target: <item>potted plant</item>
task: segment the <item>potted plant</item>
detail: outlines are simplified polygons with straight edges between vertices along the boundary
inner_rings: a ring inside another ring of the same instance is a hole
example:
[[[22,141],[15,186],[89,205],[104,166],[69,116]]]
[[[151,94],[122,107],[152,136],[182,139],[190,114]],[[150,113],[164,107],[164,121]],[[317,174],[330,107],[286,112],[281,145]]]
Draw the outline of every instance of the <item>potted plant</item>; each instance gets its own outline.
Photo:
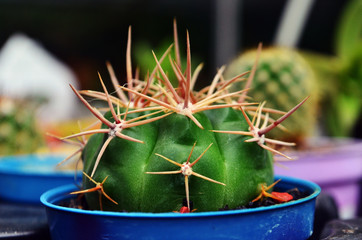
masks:
[[[174,44],[158,59],[154,53],[156,68],[141,81],[132,73],[130,28],[127,49],[127,86],[120,86],[109,63],[108,68],[118,97],[110,95],[99,74],[104,92],[80,91],[71,86],[75,94],[102,124],[100,129],[83,131],[64,138],[71,139],[91,135],[82,151],[82,158],[84,166],[83,188],[79,190],[69,185],[44,193],[41,200],[47,207],[48,219],[53,239],[83,238],[88,239],[110,238],[114,239],[167,238],[177,239],[186,238],[239,238],[256,239],[285,237],[292,234],[293,239],[305,239],[312,234],[314,202],[320,188],[312,183],[291,178],[275,177],[273,173],[274,153],[287,159],[291,158],[270,145],[291,146],[295,144],[267,138],[266,134],[285,120],[305,102],[307,97],[288,112],[283,112],[267,108],[264,103],[258,104],[249,99],[247,92],[256,70],[256,62],[250,72],[240,74],[227,81],[222,76],[224,67],[220,68],[211,84],[199,91],[193,90],[201,66],[192,71],[189,36],[187,32],[187,62],[185,70],[181,65],[176,26],[174,21]],[[108,110],[104,115],[85,100],[84,95],[103,100],[107,103]],[[161,64],[168,56],[178,85],[172,85],[168,74],[163,71]],[[230,93],[230,85],[245,80],[245,88]],[[80,210],[68,207],[75,199],[74,195],[85,200],[86,204],[74,204],[78,208],[88,208]],[[298,200],[288,191],[295,188],[308,195]],[[243,209],[248,206],[254,207],[267,200],[282,204]],[[268,113],[278,113],[282,115],[277,119],[271,119]],[[175,61],[169,54],[173,47]],[[248,74],[248,79],[242,78]]]

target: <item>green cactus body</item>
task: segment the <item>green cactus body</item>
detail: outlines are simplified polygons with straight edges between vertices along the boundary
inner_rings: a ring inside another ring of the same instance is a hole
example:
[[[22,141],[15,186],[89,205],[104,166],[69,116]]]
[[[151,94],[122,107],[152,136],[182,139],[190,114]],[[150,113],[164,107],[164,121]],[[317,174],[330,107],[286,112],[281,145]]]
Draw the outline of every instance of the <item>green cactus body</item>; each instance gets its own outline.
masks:
[[[248,126],[240,111],[230,108],[225,109],[210,110],[194,115],[205,129],[198,128],[189,118],[179,114],[173,114],[162,119],[148,124],[124,130],[124,134],[144,141],[144,144],[133,142],[118,138],[111,141],[103,155],[94,176],[97,181],[101,181],[107,176],[111,176],[104,186],[105,192],[119,203],[116,205],[104,198],[103,207],[106,210],[120,211],[165,212],[176,211],[180,208],[185,197],[185,186],[183,174],[152,175],[145,172],[170,171],[180,170],[176,166],[156,155],[157,153],[180,163],[185,162],[194,143],[197,142],[190,161],[195,159],[212,143],[211,147],[193,168],[195,172],[226,184],[226,186],[216,184],[194,176],[190,176],[190,199],[197,211],[214,211],[227,205],[232,208],[248,203],[260,193],[260,184],[270,184],[273,180],[272,154],[253,143],[244,143],[248,137],[237,135],[215,133],[208,130],[216,129],[235,130],[247,130]],[[83,153],[85,163],[84,171],[90,176],[100,147],[107,136],[98,134],[91,137]],[[99,209],[98,193],[90,193],[86,195],[88,204],[94,209]],[[84,189],[95,187],[93,183],[84,177]],[[111,118],[109,112],[106,117]]]
[[[310,66],[299,53],[291,49],[278,47],[274,47],[263,50],[259,59],[258,68],[254,77],[250,92],[250,96],[257,101],[267,101],[267,106],[279,110],[286,111],[294,106],[305,96],[312,96],[309,100],[307,104],[300,108],[297,113],[293,114],[284,125],[288,130],[288,132],[277,130],[272,132],[269,136],[276,137],[280,139],[294,141],[298,142],[303,140],[304,137],[313,135],[316,122],[317,102],[315,79],[315,74]],[[254,63],[256,55],[256,51],[252,50],[243,54],[232,62],[228,67],[225,73],[226,78],[231,77],[241,72],[249,70]]]

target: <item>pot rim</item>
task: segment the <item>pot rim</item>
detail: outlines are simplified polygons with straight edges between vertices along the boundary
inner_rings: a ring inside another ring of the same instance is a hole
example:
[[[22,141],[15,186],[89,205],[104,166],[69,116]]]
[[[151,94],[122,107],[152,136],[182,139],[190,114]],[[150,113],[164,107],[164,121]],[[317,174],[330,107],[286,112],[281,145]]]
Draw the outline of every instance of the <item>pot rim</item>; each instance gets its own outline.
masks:
[[[171,212],[159,213],[137,212],[118,212],[94,210],[87,210],[71,208],[57,205],[53,203],[67,198],[67,193],[77,190],[75,185],[73,184],[66,185],[51,189],[42,194],[40,198],[41,203],[47,207],[54,210],[86,215],[102,216],[107,217],[141,218],[179,218],[200,217],[219,216],[254,213],[264,211],[277,210],[275,209],[285,208],[311,201],[317,197],[321,193],[321,188],[316,183],[306,180],[291,177],[275,175],[275,179],[282,179],[282,182],[292,186],[293,187],[301,187],[302,191],[306,191],[310,193],[310,195],[306,197],[297,200],[270,206],[264,206],[255,208],[232,210],[201,212],[194,212],[190,214],[183,214]]]
[[[0,157],[0,175],[12,176],[31,177],[46,178],[73,177],[76,173],[78,177],[82,175],[80,171],[75,172],[74,170],[70,169],[57,169],[56,165],[67,157],[63,154],[44,153],[42,154],[26,154],[3,156]]]

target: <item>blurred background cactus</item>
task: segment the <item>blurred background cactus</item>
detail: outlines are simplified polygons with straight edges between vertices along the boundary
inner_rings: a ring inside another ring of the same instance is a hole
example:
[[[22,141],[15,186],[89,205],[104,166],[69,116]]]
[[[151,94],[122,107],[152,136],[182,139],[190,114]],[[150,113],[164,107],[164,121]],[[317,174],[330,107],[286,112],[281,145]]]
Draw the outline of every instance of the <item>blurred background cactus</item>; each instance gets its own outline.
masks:
[[[314,71],[306,60],[296,51],[289,48],[275,47],[271,47],[263,50],[260,57],[257,70],[250,91],[250,96],[257,101],[267,101],[266,106],[283,111],[290,109],[298,103],[304,96],[311,96],[307,103],[305,104],[294,114],[290,118],[284,125],[288,130],[284,131],[280,129],[273,132],[271,136],[280,138],[287,141],[302,142],[308,136],[314,135],[316,130],[316,118],[318,106],[318,88]],[[233,76],[239,71],[246,71],[252,67],[256,56],[256,50],[251,50],[242,54],[228,65],[225,75],[227,79]]]
[[[0,155],[25,154],[34,152],[44,144],[43,134],[36,118],[36,111],[39,105],[38,101],[22,99],[14,99],[7,97],[0,97]]]

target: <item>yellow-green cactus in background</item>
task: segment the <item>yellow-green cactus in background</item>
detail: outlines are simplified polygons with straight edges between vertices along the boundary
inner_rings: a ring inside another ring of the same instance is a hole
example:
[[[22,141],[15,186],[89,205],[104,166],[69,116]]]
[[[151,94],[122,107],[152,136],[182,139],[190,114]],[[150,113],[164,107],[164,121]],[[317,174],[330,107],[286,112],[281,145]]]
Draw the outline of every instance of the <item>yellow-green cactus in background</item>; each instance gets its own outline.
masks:
[[[261,54],[255,76],[251,85],[250,96],[256,101],[266,101],[266,106],[284,111],[289,109],[297,104],[303,96],[312,96],[307,103],[284,124],[288,131],[273,131],[272,136],[286,140],[290,140],[300,142],[307,136],[313,135],[315,130],[318,97],[315,77],[315,73],[307,61],[296,51],[292,49],[279,47],[271,47],[263,50]],[[257,50],[251,50],[242,54],[230,63],[225,72],[225,78],[233,76],[240,71],[246,71],[251,69],[257,54]]]

